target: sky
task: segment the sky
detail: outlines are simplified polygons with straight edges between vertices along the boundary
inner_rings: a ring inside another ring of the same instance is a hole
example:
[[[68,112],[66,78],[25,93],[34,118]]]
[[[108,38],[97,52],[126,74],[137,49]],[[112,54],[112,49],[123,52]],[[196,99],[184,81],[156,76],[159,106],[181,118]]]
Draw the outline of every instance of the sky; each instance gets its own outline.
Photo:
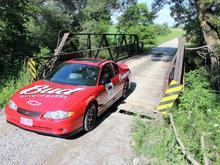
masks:
[[[154,22],[157,23],[161,24],[166,23],[171,26],[174,25],[174,20],[170,15],[170,10],[168,5],[164,6],[162,10],[158,13],[158,17],[156,18]],[[138,0],[138,3],[143,3],[147,4],[147,5],[151,10],[151,6],[154,0]]]
[[[157,15],[159,16],[153,21],[156,23],[161,24],[166,23],[170,26],[173,26],[174,24],[174,20],[170,15],[170,10],[168,5],[166,5],[166,7],[165,5],[161,11],[160,9],[160,11]],[[151,9],[151,6],[154,0],[138,0],[138,3],[143,3],[148,4],[146,5],[150,8],[148,9]],[[116,17],[120,14],[114,14],[112,18],[114,23],[117,22]]]

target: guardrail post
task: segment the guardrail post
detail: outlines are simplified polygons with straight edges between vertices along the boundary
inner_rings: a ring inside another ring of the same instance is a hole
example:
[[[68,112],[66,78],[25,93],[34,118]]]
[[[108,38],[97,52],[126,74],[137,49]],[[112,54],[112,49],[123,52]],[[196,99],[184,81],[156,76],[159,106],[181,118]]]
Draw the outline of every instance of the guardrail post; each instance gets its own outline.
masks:
[[[171,62],[170,67],[167,73],[166,73],[163,87],[163,91],[164,93],[157,108],[158,111],[164,115],[168,115],[167,114],[166,112],[171,108],[178,97],[180,92],[183,88],[182,81],[183,81],[184,65],[184,47],[185,39],[183,38],[179,38],[179,42],[177,51]]]
[[[184,45],[185,39],[183,38],[179,38],[179,45],[176,55],[176,60],[174,74],[174,80],[175,80],[180,83],[182,83],[182,79],[183,73],[182,75],[183,69],[184,53]]]
[[[36,62],[36,61],[33,60],[33,58],[29,58],[27,62],[28,70],[30,73],[34,81],[35,79],[36,81],[37,77]]]

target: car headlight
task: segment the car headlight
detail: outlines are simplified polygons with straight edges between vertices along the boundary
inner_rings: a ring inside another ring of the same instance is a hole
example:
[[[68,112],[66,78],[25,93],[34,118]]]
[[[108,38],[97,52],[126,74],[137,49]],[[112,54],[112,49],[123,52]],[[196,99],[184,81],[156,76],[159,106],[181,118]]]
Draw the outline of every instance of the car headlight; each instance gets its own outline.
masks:
[[[67,112],[59,110],[58,111],[48,112],[47,111],[44,115],[44,118],[53,119],[62,119],[70,117],[75,113],[71,112]]]
[[[14,110],[17,110],[17,105],[13,102],[15,101],[10,100],[9,103],[9,107]]]

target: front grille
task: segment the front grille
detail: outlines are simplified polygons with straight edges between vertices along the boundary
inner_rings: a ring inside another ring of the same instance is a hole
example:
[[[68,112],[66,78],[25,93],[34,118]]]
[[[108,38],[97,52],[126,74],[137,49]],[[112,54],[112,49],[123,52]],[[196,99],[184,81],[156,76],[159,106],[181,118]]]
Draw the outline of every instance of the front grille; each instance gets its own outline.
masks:
[[[27,110],[26,110],[19,108],[17,110],[18,114],[19,113],[27,116],[36,117],[40,116],[42,114],[39,112],[35,112]]]

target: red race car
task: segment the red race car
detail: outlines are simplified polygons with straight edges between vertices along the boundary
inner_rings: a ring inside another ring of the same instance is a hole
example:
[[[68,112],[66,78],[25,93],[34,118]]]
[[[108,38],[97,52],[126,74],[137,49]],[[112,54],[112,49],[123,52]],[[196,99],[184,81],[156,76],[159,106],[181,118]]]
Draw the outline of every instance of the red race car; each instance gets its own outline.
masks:
[[[125,64],[119,64],[112,61],[108,61],[99,59],[73,59],[65,62],[56,67],[51,72],[47,74],[46,78],[32,83],[24,87],[14,94],[5,108],[6,117],[7,121],[18,126],[28,130],[49,134],[61,136],[68,135],[83,129],[88,132],[93,129],[95,125],[97,117],[99,116],[121,97],[126,97],[128,93],[130,82],[130,72],[128,66]]]

